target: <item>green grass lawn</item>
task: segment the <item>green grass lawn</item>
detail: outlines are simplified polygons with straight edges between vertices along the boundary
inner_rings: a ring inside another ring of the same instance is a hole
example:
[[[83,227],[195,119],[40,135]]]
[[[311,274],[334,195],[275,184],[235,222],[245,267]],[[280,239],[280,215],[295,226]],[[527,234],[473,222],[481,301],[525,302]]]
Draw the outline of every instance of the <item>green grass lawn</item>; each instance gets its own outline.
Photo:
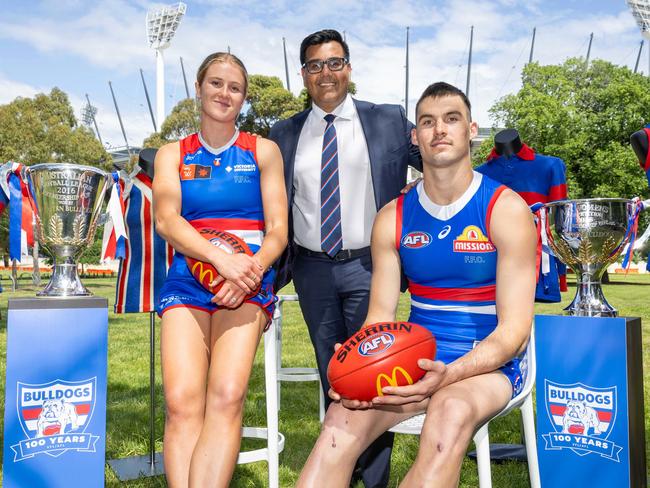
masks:
[[[111,459],[148,453],[149,427],[149,314],[116,315],[111,312],[109,318],[109,356],[108,379],[107,440],[106,458]],[[280,431],[286,436],[286,447],[280,456],[280,486],[293,486],[319,432],[317,383],[283,383],[281,389]],[[613,275],[611,284],[605,286],[605,295],[622,316],[641,316],[643,320],[644,371],[650,371],[650,275]],[[283,366],[314,366],[313,352],[297,302],[288,302],[284,304],[283,341]],[[265,422],[263,355],[261,346],[256,359],[246,405],[245,425],[263,426]],[[18,292],[11,292],[5,275],[1,281],[6,290],[0,296],[0,403],[4,413],[7,299],[14,297],[33,296],[37,289],[26,279],[20,280]],[[417,436],[397,435],[393,454],[390,486],[396,486],[414,460],[418,444]],[[492,464],[493,483],[495,487],[512,488],[529,486],[526,463],[512,463]],[[519,412],[514,412],[490,423],[491,442],[499,443],[520,443]],[[232,487],[267,487],[266,463],[255,463],[237,467]],[[87,279],[83,281],[96,295],[107,297],[112,312],[114,298],[114,279],[102,278]],[[122,484],[108,466],[105,472],[107,486],[151,487],[166,486],[164,477],[143,479]],[[157,398],[156,433],[157,450],[162,450],[163,416],[163,400],[159,369],[160,361],[157,356],[156,388]],[[479,486],[475,461],[465,458],[462,469],[461,487]],[[562,304],[537,305],[537,313],[557,314],[573,298],[574,288],[570,284],[570,292],[564,294]],[[405,320],[408,313],[408,297],[402,296],[398,317]],[[650,406],[650,386],[644,377],[646,412]],[[260,447],[260,441],[244,441],[244,448]],[[646,435],[646,452],[650,453],[650,435]],[[650,420],[647,412],[645,426],[649,433]],[[294,293],[290,287],[282,293]],[[159,340],[159,323],[157,319],[157,336]]]

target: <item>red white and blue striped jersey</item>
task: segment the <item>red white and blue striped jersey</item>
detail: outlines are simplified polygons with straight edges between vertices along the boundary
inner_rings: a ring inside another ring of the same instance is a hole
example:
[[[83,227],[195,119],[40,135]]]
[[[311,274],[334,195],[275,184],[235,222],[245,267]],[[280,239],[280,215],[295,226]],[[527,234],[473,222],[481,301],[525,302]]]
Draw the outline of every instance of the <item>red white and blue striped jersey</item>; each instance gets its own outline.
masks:
[[[125,244],[125,257],[120,260],[116,292],[115,313],[131,313],[154,312],[160,289],[166,277],[174,252],[173,248],[155,232],[152,201],[152,179],[138,167],[129,178],[120,178],[125,201],[125,213],[124,217],[127,236]]]
[[[475,341],[480,341],[493,331],[497,324],[496,307],[496,276],[497,252],[489,237],[489,227],[492,209],[500,194],[506,187],[474,171],[473,181],[463,195],[454,203],[444,206],[434,204],[425,193],[422,182],[413,190],[397,199],[397,213],[396,242],[403,269],[408,281],[411,298],[411,315],[409,320],[429,328],[438,339],[451,344],[459,344],[463,353],[470,349]]]
[[[566,173],[565,163],[559,158],[535,153],[529,146],[523,144],[521,151],[509,158],[498,155],[494,148],[486,162],[479,166],[475,170],[507,186],[520,195],[526,202],[530,206],[537,203],[543,204],[567,198]],[[539,271],[535,299],[540,302],[559,302],[561,298],[560,291],[566,291],[566,266],[550,254],[543,254],[542,249],[546,246],[545,237],[540,234],[538,246]]]
[[[216,150],[210,148],[201,142],[198,134],[193,134],[181,141],[181,158],[180,173],[182,200],[181,216],[196,226],[205,225],[237,234],[251,246],[259,248],[263,234],[264,222],[260,184],[260,177],[256,154],[257,137],[244,132],[237,132],[229,144]]]

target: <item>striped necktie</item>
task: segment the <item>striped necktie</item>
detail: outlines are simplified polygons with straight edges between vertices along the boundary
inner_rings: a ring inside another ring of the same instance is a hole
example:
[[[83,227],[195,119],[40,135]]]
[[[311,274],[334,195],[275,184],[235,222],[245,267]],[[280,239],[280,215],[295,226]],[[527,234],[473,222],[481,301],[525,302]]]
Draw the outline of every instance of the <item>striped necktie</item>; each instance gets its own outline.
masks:
[[[328,114],[324,118],[327,123],[323,138],[323,144],[321,166],[321,249],[331,257],[335,256],[342,248],[342,239],[338,163],[337,138],[335,128],[333,124],[336,115]]]

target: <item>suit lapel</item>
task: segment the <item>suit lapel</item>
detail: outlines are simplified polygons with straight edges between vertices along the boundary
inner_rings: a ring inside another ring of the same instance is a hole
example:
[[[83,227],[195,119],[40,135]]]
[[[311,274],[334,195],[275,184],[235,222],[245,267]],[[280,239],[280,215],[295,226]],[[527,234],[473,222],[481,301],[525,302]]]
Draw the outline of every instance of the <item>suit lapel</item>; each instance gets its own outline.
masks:
[[[375,201],[377,207],[380,200],[378,192],[380,187],[380,174],[381,170],[380,165],[380,155],[377,150],[377,144],[372,143],[379,138],[378,129],[373,121],[371,113],[374,105],[370,103],[353,99],[360,121],[363,130],[367,145],[370,164],[371,178],[372,178]]]
[[[302,129],[305,123],[307,117],[311,110],[310,108],[294,116],[293,118],[289,119],[291,123],[285,132],[286,141],[284,154],[285,158],[284,164],[285,182],[288,193],[289,203],[291,206],[293,199],[293,183],[296,151]]]

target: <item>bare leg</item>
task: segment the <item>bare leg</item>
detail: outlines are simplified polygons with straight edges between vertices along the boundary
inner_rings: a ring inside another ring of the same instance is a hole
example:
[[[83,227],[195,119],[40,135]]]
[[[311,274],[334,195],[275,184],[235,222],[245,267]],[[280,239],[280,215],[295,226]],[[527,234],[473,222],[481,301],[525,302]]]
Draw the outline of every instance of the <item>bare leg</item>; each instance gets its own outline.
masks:
[[[183,488],[188,486],[190,464],[190,460],[202,427],[205,405],[205,386],[208,368],[208,355],[210,339],[210,315],[206,312],[185,308],[174,308],[165,312],[162,318],[161,350],[163,383],[166,409],[164,437],[164,464],[168,485],[173,488]]]
[[[509,381],[502,373],[495,372],[488,374],[472,377],[450,385],[436,392],[430,399],[420,441],[420,447],[415,462],[400,485],[405,488],[432,486],[444,488],[458,486],[461,464],[467,448],[478,426],[497,413],[505,406],[511,397],[512,391]]]
[[[219,310],[212,317],[212,344],[205,412],[203,427],[193,454],[190,469],[190,486],[199,488],[210,487],[227,487],[232,477],[240,445],[243,408],[250,375],[258,343],[267,320],[266,316],[259,307],[246,303],[235,310]]]
[[[348,410],[339,403],[332,403],[328,409],[320,435],[302,471],[297,484],[298,488],[343,487],[348,487],[353,470],[358,457],[373,441],[388,429],[403,420],[425,410],[427,401],[400,407],[384,407],[380,409],[358,410]]]

